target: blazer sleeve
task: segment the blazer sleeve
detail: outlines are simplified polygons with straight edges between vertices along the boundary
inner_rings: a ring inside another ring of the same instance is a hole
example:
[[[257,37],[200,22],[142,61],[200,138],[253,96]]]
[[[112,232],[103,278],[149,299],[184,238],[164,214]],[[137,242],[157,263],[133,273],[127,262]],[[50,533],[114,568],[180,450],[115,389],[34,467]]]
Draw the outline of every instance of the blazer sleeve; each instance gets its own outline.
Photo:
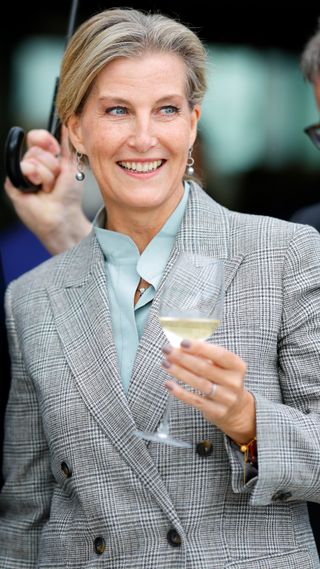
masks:
[[[1,370],[0,393],[0,454],[1,452],[0,461],[0,469],[2,473],[2,456],[3,434],[3,420],[7,401],[10,382],[10,365],[7,341],[7,336],[5,323],[4,306],[4,302],[5,282],[2,263],[1,260],[1,251],[0,253],[0,354]],[[2,484],[2,475],[0,473],[0,488]]]
[[[11,301],[12,287],[10,284],[6,296],[6,306],[8,333],[12,366],[12,382],[6,414],[3,471],[5,480],[0,497],[0,568],[25,569],[31,569],[37,567],[38,553],[38,542],[40,533],[49,516],[50,506],[53,488],[53,477],[50,469],[48,448],[45,435],[43,431],[36,393],[32,382],[25,368],[14,320]]]
[[[278,375],[283,402],[277,403],[255,393],[258,459],[258,473],[244,484],[243,467],[237,458],[226,436],[225,443],[232,470],[232,486],[235,493],[249,492],[251,505],[266,505],[278,502],[298,500],[320,502],[320,236],[313,228],[297,225],[284,259],[282,284],[283,302],[282,321],[278,339]]]

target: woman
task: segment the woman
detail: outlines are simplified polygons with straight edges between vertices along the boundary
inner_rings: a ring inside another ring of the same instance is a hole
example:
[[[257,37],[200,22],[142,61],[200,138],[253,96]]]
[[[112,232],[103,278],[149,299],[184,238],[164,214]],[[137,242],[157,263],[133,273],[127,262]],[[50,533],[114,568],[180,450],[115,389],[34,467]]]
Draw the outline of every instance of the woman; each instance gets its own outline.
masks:
[[[64,56],[57,107],[77,157],[77,179],[83,179],[85,162],[89,163],[101,191],[106,208],[96,218],[94,231],[77,246],[22,277],[9,287],[6,303],[13,369],[12,388],[7,411],[6,480],[1,498],[0,568],[88,568],[97,566],[115,568],[281,568],[320,567],[307,515],[306,500],[320,501],[320,395],[318,386],[320,373],[320,236],[312,229],[278,220],[232,213],[211,200],[195,182],[183,182],[185,169],[191,175],[192,153],[205,85],[205,52],[198,38],[183,25],[159,15],[145,15],[134,10],[114,9],[95,16],[79,27]],[[162,285],[181,251],[196,252],[225,261],[226,287],[223,325],[207,342],[184,342],[180,349],[168,347],[157,318]],[[175,396],[171,420],[172,435],[193,444],[191,451],[139,440],[133,432],[156,430],[164,411],[169,390]],[[185,387],[170,381],[170,376],[180,380]]]

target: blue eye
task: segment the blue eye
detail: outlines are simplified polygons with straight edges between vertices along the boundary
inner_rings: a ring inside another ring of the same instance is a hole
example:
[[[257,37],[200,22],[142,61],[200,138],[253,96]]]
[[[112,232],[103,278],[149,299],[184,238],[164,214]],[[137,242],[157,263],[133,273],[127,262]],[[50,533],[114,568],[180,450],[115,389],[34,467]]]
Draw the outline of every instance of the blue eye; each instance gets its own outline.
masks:
[[[179,110],[176,106],[172,105],[168,105],[161,108],[161,111],[163,114],[168,116],[176,114],[180,111]]]
[[[107,108],[105,112],[113,116],[122,116],[126,114],[127,114],[127,110],[125,107],[119,106],[115,106],[113,107]]]

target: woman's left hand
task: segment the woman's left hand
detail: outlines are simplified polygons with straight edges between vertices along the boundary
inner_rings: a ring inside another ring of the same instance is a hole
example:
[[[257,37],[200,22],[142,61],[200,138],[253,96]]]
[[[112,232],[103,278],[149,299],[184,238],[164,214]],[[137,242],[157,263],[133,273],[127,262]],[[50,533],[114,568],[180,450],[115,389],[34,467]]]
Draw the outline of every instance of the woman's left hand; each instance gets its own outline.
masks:
[[[236,442],[244,444],[251,440],[256,434],[256,422],[255,401],[253,395],[244,388],[244,380],[247,368],[245,362],[235,354],[220,346],[209,344],[203,341],[190,341],[184,340],[180,348],[167,346],[163,349],[166,359],[162,362],[162,366],[171,376],[195,389],[196,393],[188,391],[173,381],[168,381],[165,385],[172,395],[185,403],[198,409],[208,421],[214,424],[227,435]]]

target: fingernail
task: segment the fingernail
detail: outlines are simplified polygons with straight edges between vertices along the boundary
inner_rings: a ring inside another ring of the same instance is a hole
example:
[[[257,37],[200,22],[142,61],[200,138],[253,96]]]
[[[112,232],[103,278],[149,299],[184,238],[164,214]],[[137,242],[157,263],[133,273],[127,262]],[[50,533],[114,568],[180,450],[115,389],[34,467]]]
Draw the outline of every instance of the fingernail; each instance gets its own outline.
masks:
[[[172,346],[168,344],[169,345],[164,345],[166,346],[162,347],[162,351],[163,353],[168,354],[172,352]]]
[[[165,360],[164,359],[161,363],[162,367],[166,368],[167,369],[171,367],[171,363],[169,361]]]
[[[164,386],[169,392],[173,392],[174,388],[173,387],[170,383],[165,383]]]
[[[180,346],[184,348],[190,348],[191,346],[191,342],[188,340],[185,339],[181,341]]]

